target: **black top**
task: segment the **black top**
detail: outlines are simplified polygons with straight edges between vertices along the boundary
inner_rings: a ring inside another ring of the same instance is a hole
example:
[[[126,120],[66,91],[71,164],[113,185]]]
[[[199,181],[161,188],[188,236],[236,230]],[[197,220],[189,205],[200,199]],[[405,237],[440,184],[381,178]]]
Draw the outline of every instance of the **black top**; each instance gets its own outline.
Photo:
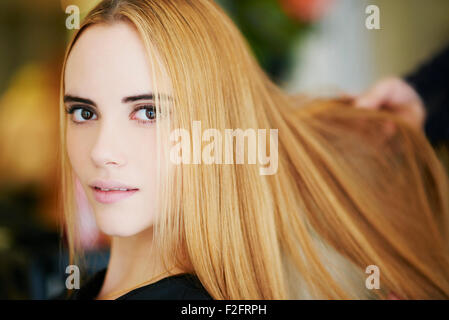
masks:
[[[211,300],[213,299],[201,284],[199,280],[195,275],[185,273],[166,277],[156,282],[135,289],[117,298],[116,300],[185,300]],[[71,296],[64,299],[75,300],[94,300],[98,294],[102,286],[106,272],[106,267],[96,273],[78,290],[74,290]]]
[[[415,72],[404,77],[405,80],[416,90],[423,100],[427,111],[427,117],[425,127],[426,134],[432,143],[437,143],[449,140],[449,44],[431,59],[419,67]]]

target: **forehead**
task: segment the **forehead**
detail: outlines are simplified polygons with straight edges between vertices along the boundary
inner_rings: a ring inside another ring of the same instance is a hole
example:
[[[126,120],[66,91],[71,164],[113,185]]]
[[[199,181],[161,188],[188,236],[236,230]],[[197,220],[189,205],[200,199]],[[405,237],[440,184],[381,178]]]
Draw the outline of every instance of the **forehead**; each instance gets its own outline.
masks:
[[[144,45],[136,29],[131,23],[122,21],[111,25],[99,24],[88,27],[80,36],[73,47],[66,62],[65,77],[65,92],[77,95],[87,95],[94,100],[107,96],[118,98],[128,95],[150,92],[154,87],[151,74],[151,64]],[[158,83],[158,87],[162,85]]]

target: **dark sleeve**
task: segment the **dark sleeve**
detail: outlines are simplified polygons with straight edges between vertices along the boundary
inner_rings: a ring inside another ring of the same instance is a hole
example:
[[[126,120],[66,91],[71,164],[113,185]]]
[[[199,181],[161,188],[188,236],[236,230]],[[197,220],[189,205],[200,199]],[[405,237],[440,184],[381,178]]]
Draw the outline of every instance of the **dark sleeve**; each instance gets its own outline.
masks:
[[[423,64],[413,73],[405,76],[404,80],[410,84],[417,92],[421,97],[425,105],[427,113],[427,117],[425,127],[425,131],[429,139],[433,144],[445,140],[449,140],[449,44],[430,60]]]

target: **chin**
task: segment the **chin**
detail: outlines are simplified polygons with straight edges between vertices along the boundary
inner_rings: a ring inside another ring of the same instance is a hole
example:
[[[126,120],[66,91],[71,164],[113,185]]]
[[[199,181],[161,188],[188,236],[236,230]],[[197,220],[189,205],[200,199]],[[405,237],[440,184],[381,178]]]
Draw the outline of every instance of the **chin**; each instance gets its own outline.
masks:
[[[124,237],[128,237],[133,236],[148,228],[152,226],[151,221],[143,221],[140,219],[133,219],[128,216],[118,216],[108,212],[108,214],[95,213],[96,223],[100,231],[105,234],[109,236]]]

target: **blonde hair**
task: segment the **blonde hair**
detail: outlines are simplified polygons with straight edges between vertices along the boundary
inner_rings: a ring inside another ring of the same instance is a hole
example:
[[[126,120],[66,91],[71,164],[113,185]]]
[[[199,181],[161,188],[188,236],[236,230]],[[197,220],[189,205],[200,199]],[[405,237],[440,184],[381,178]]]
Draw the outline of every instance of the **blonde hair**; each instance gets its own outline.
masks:
[[[196,274],[213,299],[280,299],[303,298],[337,299],[358,298],[384,298],[391,290],[404,299],[449,298],[449,267],[447,242],[448,182],[444,169],[424,136],[391,114],[357,109],[342,100],[309,99],[288,95],[273,83],[260,68],[241,34],[229,18],[212,0],[106,0],[98,4],[87,16],[67,48],[61,82],[61,108],[63,103],[65,61],[78,37],[90,25],[129,21],[136,27],[147,49],[156,86],[156,72],[165,72],[170,79],[174,97],[170,104],[156,97],[159,117],[163,110],[172,110],[172,117],[168,117],[169,127],[191,129],[192,120],[200,120],[204,128],[277,128],[279,132],[279,161],[277,174],[261,176],[257,165],[243,164],[178,165],[172,171],[162,158],[168,151],[163,125],[158,123],[159,143],[164,150],[159,157],[160,178],[160,217],[155,226],[155,238],[166,259],[172,258],[187,271]],[[65,116],[61,109],[62,181],[65,224],[71,260],[77,255],[72,173],[65,149]],[[365,267],[376,264],[381,273],[381,290],[365,289]],[[383,134],[382,127],[389,122],[395,125],[394,135]]]

